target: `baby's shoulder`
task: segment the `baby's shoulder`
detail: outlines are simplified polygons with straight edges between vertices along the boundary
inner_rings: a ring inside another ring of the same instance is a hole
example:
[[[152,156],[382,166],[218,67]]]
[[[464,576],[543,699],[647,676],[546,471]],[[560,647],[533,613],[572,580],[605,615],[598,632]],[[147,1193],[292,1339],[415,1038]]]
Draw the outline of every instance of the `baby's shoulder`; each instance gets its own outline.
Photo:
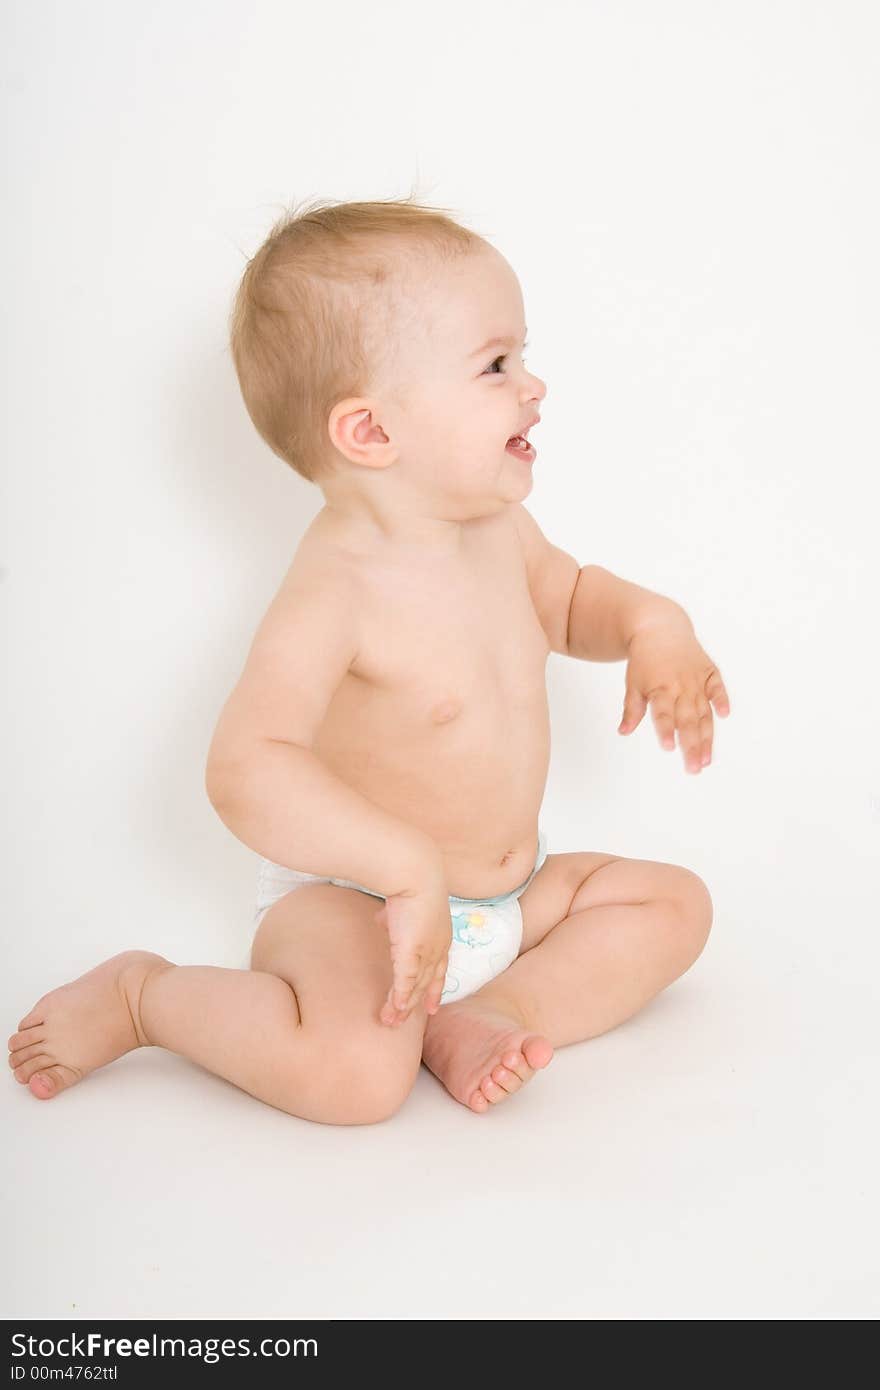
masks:
[[[358,557],[355,548],[348,543],[345,530],[337,525],[323,509],[311,522],[302,536],[280,586],[283,591],[298,590],[315,586],[330,586],[353,596],[357,589]]]

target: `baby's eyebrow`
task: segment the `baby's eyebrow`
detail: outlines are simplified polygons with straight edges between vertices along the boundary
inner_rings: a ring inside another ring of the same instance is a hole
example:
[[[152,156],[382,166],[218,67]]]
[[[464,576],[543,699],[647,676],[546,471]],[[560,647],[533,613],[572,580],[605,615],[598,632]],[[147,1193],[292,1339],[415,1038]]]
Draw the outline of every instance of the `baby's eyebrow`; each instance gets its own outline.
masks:
[[[481,354],[496,346],[516,347],[517,341],[514,337],[504,336],[492,338],[469,356],[476,356]],[[528,329],[526,328],[523,336],[527,338]]]

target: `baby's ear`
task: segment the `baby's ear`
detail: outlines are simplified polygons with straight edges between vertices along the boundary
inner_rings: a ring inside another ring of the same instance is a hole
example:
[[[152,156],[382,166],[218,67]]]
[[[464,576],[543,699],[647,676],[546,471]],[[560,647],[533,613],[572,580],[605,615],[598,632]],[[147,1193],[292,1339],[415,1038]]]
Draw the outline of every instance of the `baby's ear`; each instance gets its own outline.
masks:
[[[328,433],[335,448],[352,462],[371,467],[385,467],[396,458],[384,429],[376,422],[373,404],[361,398],[350,398],[335,404],[328,418]]]

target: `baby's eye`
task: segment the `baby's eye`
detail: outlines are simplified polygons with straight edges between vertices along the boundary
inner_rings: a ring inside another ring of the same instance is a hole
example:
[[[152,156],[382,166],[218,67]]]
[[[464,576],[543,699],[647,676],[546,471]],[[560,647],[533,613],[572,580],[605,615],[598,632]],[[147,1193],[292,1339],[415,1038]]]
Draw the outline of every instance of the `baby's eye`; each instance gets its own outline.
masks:
[[[502,355],[493,360],[486,369],[486,373],[493,374],[497,374],[490,371],[497,363],[503,363],[506,359],[506,355]],[[523,346],[523,352],[529,345],[527,340]],[[523,356],[521,361],[525,362],[525,357]]]

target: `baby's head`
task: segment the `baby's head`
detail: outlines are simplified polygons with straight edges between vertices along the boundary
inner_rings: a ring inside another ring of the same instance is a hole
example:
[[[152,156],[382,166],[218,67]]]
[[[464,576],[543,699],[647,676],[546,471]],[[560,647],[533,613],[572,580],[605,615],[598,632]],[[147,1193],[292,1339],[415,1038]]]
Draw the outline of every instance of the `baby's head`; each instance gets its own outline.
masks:
[[[274,452],[305,478],[318,484],[333,507],[382,525],[386,516],[423,515],[459,521],[493,512],[528,495],[532,482],[529,461],[505,445],[534,421],[547,388],[525,368],[523,353],[526,331],[520,283],[506,260],[485,240],[436,209],[406,200],[311,205],[281,218],[245,269],[230,318],[232,354],[246,407],[256,429]]]

